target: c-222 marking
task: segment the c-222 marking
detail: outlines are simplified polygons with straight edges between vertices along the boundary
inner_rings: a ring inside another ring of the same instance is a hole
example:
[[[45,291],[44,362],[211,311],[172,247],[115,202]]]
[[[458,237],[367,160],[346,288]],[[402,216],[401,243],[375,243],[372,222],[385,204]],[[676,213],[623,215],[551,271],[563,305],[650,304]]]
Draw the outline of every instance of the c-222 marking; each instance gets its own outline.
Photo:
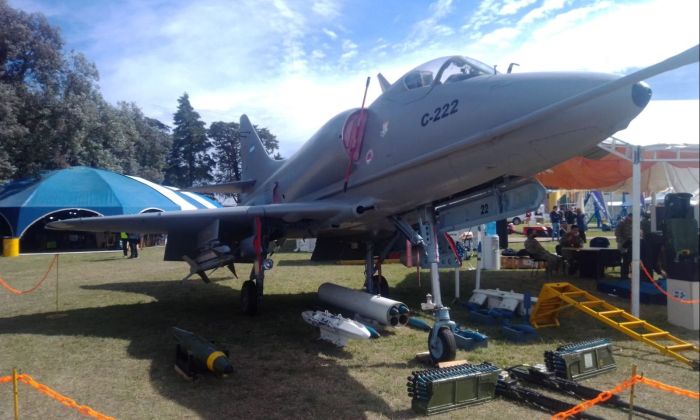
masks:
[[[423,114],[421,121],[421,125],[424,127],[428,125],[429,123],[438,121],[458,112],[458,108],[459,100],[455,99],[450,103],[446,103],[439,107],[435,108],[432,114],[428,113]]]

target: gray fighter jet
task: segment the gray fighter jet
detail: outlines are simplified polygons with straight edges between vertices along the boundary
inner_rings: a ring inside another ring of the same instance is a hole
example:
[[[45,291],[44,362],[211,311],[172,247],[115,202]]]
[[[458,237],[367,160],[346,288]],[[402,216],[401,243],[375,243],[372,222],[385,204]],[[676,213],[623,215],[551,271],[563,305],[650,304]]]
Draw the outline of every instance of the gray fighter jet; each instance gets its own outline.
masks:
[[[657,74],[698,61],[698,45],[678,55],[623,77],[608,74],[573,72],[501,74],[491,66],[463,56],[443,57],[416,67],[391,85],[381,74],[377,75],[383,92],[370,106],[345,111],[332,118],[288,160],[274,160],[267,155],[251,122],[244,114],[240,120],[243,181],[191,190],[240,193],[240,206],[227,208],[63,220],[49,224],[50,229],[121,232],[168,233],[165,260],[188,261],[191,271],[207,281],[206,270],[225,266],[234,271],[235,262],[253,262],[253,270],[241,290],[241,308],[247,314],[256,314],[262,298],[265,270],[272,268],[268,258],[276,241],[285,238],[318,238],[313,259],[338,259],[358,252],[365,260],[365,286],[370,293],[386,292],[386,285],[377,269],[390,250],[407,245],[422,251],[431,270],[432,294],[439,318],[431,332],[429,349],[434,360],[447,360],[455,358],[454,324],[441,300],[438,265],[456,260],[446,233],[513,216],[535,208],[545,199],[545,189],[530,177],[572,157],[590,152],[598,143],[625,127],[646,107],[652,92],[642,81]]]

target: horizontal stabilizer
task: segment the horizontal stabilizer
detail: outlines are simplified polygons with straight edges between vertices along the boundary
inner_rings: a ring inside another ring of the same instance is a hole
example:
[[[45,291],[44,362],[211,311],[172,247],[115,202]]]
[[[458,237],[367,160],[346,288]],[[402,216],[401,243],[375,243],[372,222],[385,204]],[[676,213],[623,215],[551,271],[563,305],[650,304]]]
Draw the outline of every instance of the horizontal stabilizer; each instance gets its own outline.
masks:
[[[205,185],[187,188],[182,191],[200,193],[225,194],[240,193],[245,193],[252,190],[256,182],[255,180],[244,180],[240,181],[236,181],[228,183]]]

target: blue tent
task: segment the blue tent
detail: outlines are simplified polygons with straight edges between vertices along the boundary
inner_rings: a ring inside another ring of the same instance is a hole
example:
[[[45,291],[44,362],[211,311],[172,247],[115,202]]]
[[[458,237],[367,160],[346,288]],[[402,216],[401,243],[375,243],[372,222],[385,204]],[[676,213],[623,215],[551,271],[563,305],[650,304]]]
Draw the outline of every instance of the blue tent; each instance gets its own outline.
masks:
[[[158,185],[137,177],[131,177],[100,169],[79,166],[66,169],[47,172],[37,179],[13,181],[0,187],[0,217],[5,219],[10,228],[10,236],[21,237],[32,224],[55,212],[70,210],[84,210],[105,216],[110,215],[135,214],[147,211],[169,211],[221,207],[218,203],[200,195]]]

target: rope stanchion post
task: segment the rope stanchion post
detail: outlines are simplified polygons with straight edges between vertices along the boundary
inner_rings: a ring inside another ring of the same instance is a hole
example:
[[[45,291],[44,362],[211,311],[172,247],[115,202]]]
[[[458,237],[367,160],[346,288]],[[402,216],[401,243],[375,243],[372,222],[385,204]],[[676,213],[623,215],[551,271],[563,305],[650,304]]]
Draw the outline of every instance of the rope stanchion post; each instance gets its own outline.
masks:
[[[14,419],[19,420],[19,399],[18,380],[17,369],[13,368],[12,376],[13,388],[14,413]]]
[[[630,390],[629,414],[628,417],[629,420],[632,420],[633,416],[634,408],[634,399],[635,385],[636,381],[633,381]],[[632,369],[632,378],[636,378],[637,374],[637,366],[633,364]]]
[[[56,257],[56,312],[60,311],[59,310],[59,254],[56,254],[55,259]]]

